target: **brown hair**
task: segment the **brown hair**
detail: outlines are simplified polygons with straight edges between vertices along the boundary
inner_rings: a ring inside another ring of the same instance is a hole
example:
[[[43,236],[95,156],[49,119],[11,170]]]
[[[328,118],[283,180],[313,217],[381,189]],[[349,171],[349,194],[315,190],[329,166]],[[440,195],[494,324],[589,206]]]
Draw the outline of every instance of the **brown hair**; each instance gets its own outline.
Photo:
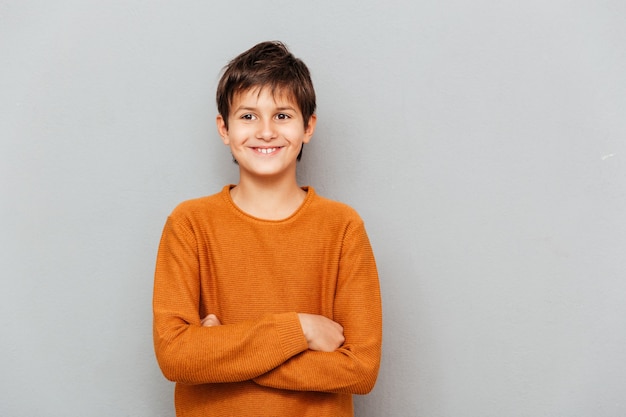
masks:
[[[228,63],[224,70],[218,85],[216,97],[218,111],[222,117],[227,128],[230,109],[235,94],[255,88],[269,88],[272,94],[290,94],[299,106],[304,120],[304,127],[308,128],[308,123],[316,108],[316,97],[309,70],[303,61],[293,56],[282,42],[276,41],[269,41],[260,43],[239,55]]]

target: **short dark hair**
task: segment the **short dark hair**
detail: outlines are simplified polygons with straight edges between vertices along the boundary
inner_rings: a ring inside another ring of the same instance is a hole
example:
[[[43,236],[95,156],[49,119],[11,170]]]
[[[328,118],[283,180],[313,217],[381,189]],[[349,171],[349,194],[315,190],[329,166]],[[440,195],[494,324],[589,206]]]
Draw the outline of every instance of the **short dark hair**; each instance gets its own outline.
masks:
[[[218,111],[223,118],[226,128],[228,128],[228,118],[233,99],[236,94],[255,88],[269,88],[272,94],[289,94],[297,103],[303,116],[305,129],[307,128],[311,117],[315,113],[316,105],[316,97],[309,70],[302,60],[295,57],[281,41],[267,41],[258,44],[234,58],[225,67],[217,88],[216,99]]]

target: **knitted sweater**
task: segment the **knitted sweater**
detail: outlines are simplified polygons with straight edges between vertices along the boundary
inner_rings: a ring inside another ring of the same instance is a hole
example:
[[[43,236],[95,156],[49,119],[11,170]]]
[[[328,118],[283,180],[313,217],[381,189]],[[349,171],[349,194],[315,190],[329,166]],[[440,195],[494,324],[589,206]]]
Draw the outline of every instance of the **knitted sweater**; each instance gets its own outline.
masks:
[[[182,203],[169,216],[164,228],[157,257],[153,301],[155,350],[158,362],[165,377],[175,382],[175,406],[177,416],[353,416],[352,394],[367,394],[374,386],[380,362],[382,331],[381,303],[375,262],[362,220],[351,207],[318,196],[312,187],[303,187],[308,194],[299,209],[287,219],[276,221],[258,219],[238,210],[230,196],[230,186],[226,186],[220,193]],[[345,343],[334,352],[310,351],[296,313],[307,313],[323,315],[341,324],[344,329]],[[210,313],[215,314],[223,325],[202,328],[200,320]]]

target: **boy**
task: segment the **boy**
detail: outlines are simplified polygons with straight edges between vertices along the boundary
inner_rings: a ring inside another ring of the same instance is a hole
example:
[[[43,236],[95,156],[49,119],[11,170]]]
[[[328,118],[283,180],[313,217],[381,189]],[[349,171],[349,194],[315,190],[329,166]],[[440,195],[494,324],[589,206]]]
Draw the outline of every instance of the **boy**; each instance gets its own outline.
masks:
[[[366,394],[373,388],[379,368],[382,332],[380,293],[375,262],[361,218],[348,206],[319,197],[312,187],[298,187],[295,170],[304,144],[310,141],[316,125],[315,94],[307,66],[278,42],[263,42],[238,56],[227,65],[217,90],[217,129],[225,145],[229,146],[240,173],[239,184],[225,186],[219,194],[181,203],[167,219],[159,247],[154,284],[154,342],[157,359],[165,377],[176,382],[175,400],[176,416],[353,416],[352,394]]]

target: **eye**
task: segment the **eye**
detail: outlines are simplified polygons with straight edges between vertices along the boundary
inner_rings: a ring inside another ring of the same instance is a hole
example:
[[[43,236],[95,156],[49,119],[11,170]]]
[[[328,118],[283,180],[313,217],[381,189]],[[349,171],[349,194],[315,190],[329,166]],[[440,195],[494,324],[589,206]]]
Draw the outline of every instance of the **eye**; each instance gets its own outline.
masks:
[[[291,116],[287,114],[283,113],[278,113],[276,116],[277,119],[282,120],[286,120],[291,118]]]
[[[241,119],[246,120],[254,120],[255,118],[255,116],[251,114],[247,113],[248,114],[243,114],[241,117]]]

